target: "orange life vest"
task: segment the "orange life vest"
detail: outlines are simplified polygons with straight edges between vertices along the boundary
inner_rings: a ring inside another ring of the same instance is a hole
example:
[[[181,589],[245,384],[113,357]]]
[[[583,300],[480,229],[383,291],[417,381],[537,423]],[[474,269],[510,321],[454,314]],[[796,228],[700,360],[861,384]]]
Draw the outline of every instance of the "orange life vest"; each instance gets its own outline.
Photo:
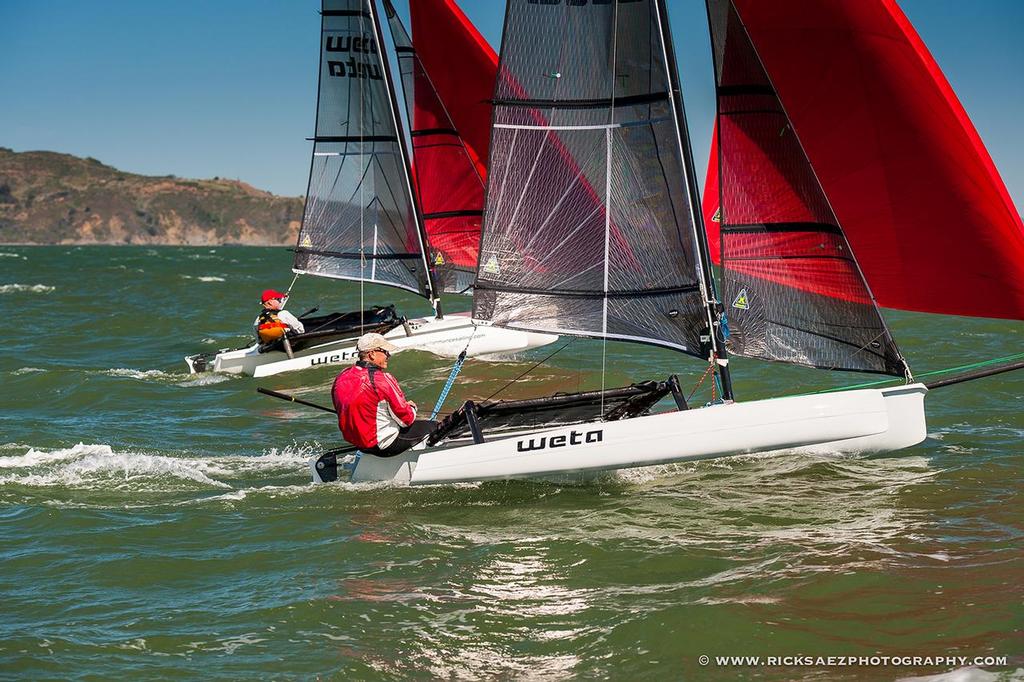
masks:
[[[277,311],[264,309],[257,319],[257,332],[260,342],[265,344],[273,342],[281,339],[289,328],[288,325],[280,321],[277,315]]]

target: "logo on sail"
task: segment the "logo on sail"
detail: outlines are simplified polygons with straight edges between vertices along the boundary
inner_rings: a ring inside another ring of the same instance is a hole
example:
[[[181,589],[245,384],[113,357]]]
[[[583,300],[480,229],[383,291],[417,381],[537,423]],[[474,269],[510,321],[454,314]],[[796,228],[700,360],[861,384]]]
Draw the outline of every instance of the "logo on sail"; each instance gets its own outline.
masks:
[[[721,223],[722,216],[721,215],[721,206],[719,206],[711,218],[712,222]]]
[[[434,261],[434,265],[441,266],[445,265],[446,262],[441,252],[437,252]]]
[[[494,275],[498,275],[500,272],[500,267],[497,259],[495,255],[491,254],[489,258],[484,265],[482,269],[485,273]]]
[[[749,309],[749,297],[746,289],[744,288],[739,291],[732,304],[732,307],[739,309],[745,310]]]
[[[307,236],[306,235],[302,241],[301,246],[306,248],[310,248],[312,247],[312,243],[309,237]]]

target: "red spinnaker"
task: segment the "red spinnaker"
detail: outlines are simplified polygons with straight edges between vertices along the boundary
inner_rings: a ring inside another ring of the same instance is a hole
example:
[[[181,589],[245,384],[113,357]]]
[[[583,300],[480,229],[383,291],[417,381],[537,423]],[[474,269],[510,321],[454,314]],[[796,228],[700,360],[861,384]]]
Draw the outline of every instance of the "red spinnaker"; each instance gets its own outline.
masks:
[[[894,0],[834,0],[827,2],[735,0],[736,6],[880,306],[926,312],[1024,320],[1024,225],[981,139],[932,56]],[[717,142],[714,138],[703,201],[714,261],[719,261]],[[810,274],[800,288],[827,295],[832,286]]]

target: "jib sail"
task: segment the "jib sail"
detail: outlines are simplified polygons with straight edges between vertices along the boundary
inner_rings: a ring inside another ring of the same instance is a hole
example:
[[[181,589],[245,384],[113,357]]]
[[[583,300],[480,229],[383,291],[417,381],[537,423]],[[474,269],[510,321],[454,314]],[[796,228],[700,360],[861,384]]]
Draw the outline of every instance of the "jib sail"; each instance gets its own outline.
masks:
[[[908,371],[870,293],[846,239],[780,101],[730,0],[708,0],[718,96],[719,210],[712,219],[719,223],[723,279],[722,296],[731,332],[729,351],[738,355],[825,368],[877,372],[902,376]]]
[[[471,289],[476,268],[484,199],[484,185],[460,135],[440,99],[400,19],[389,1],[385,0],[384,5],[396,50],[411,131],[413,168],[422,221],[429,249],[428,254],[440,290],[452,293],[464,293]]]
[[[431,296],[430,276],[425,260],[400,124],[374,10],[370,0],[323,0],[319,91],[313,156],[303,221],[298,238],[293,268],[294,272],[390,285]]]
[[[474,303],[474,316],[515,328],[643,342],[665,346],[704,358],[700,338],[708,326],[706,295],[683,139],[662,32],[662,16],[654,0],[606,2],[546,2],[515,0],[508,2],[495,94],[487,200]]]

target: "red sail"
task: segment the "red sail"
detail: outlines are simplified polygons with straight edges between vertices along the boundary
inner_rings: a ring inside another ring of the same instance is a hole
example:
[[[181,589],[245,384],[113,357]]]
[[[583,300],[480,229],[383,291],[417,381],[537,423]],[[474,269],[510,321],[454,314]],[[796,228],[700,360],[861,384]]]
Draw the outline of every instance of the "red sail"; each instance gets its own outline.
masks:
[[[847,237],[876,299],[882,306],[916,311],[1024,320],[1024,225],[983,143],[932,56],[894,0],[837,0],[826,2],[734,0],[736,6]],[[713,143],[704,198],[704,210],[714,258],[718,262],[718,176],[717,136]],[[827,295],[831,285],[810,275],[798,288]]]
[[[499,60],[495,52],[453,0],[416,0],[410,3],[411,25],[412,33],[416,40],[417,55],[453,122],[463,139],[481,177],[486,179],[492,108],[490,102],[493,96]],[[421,115],[429,118],[430,113],[421,111],[417,102],[416,119],[418,128]]]

